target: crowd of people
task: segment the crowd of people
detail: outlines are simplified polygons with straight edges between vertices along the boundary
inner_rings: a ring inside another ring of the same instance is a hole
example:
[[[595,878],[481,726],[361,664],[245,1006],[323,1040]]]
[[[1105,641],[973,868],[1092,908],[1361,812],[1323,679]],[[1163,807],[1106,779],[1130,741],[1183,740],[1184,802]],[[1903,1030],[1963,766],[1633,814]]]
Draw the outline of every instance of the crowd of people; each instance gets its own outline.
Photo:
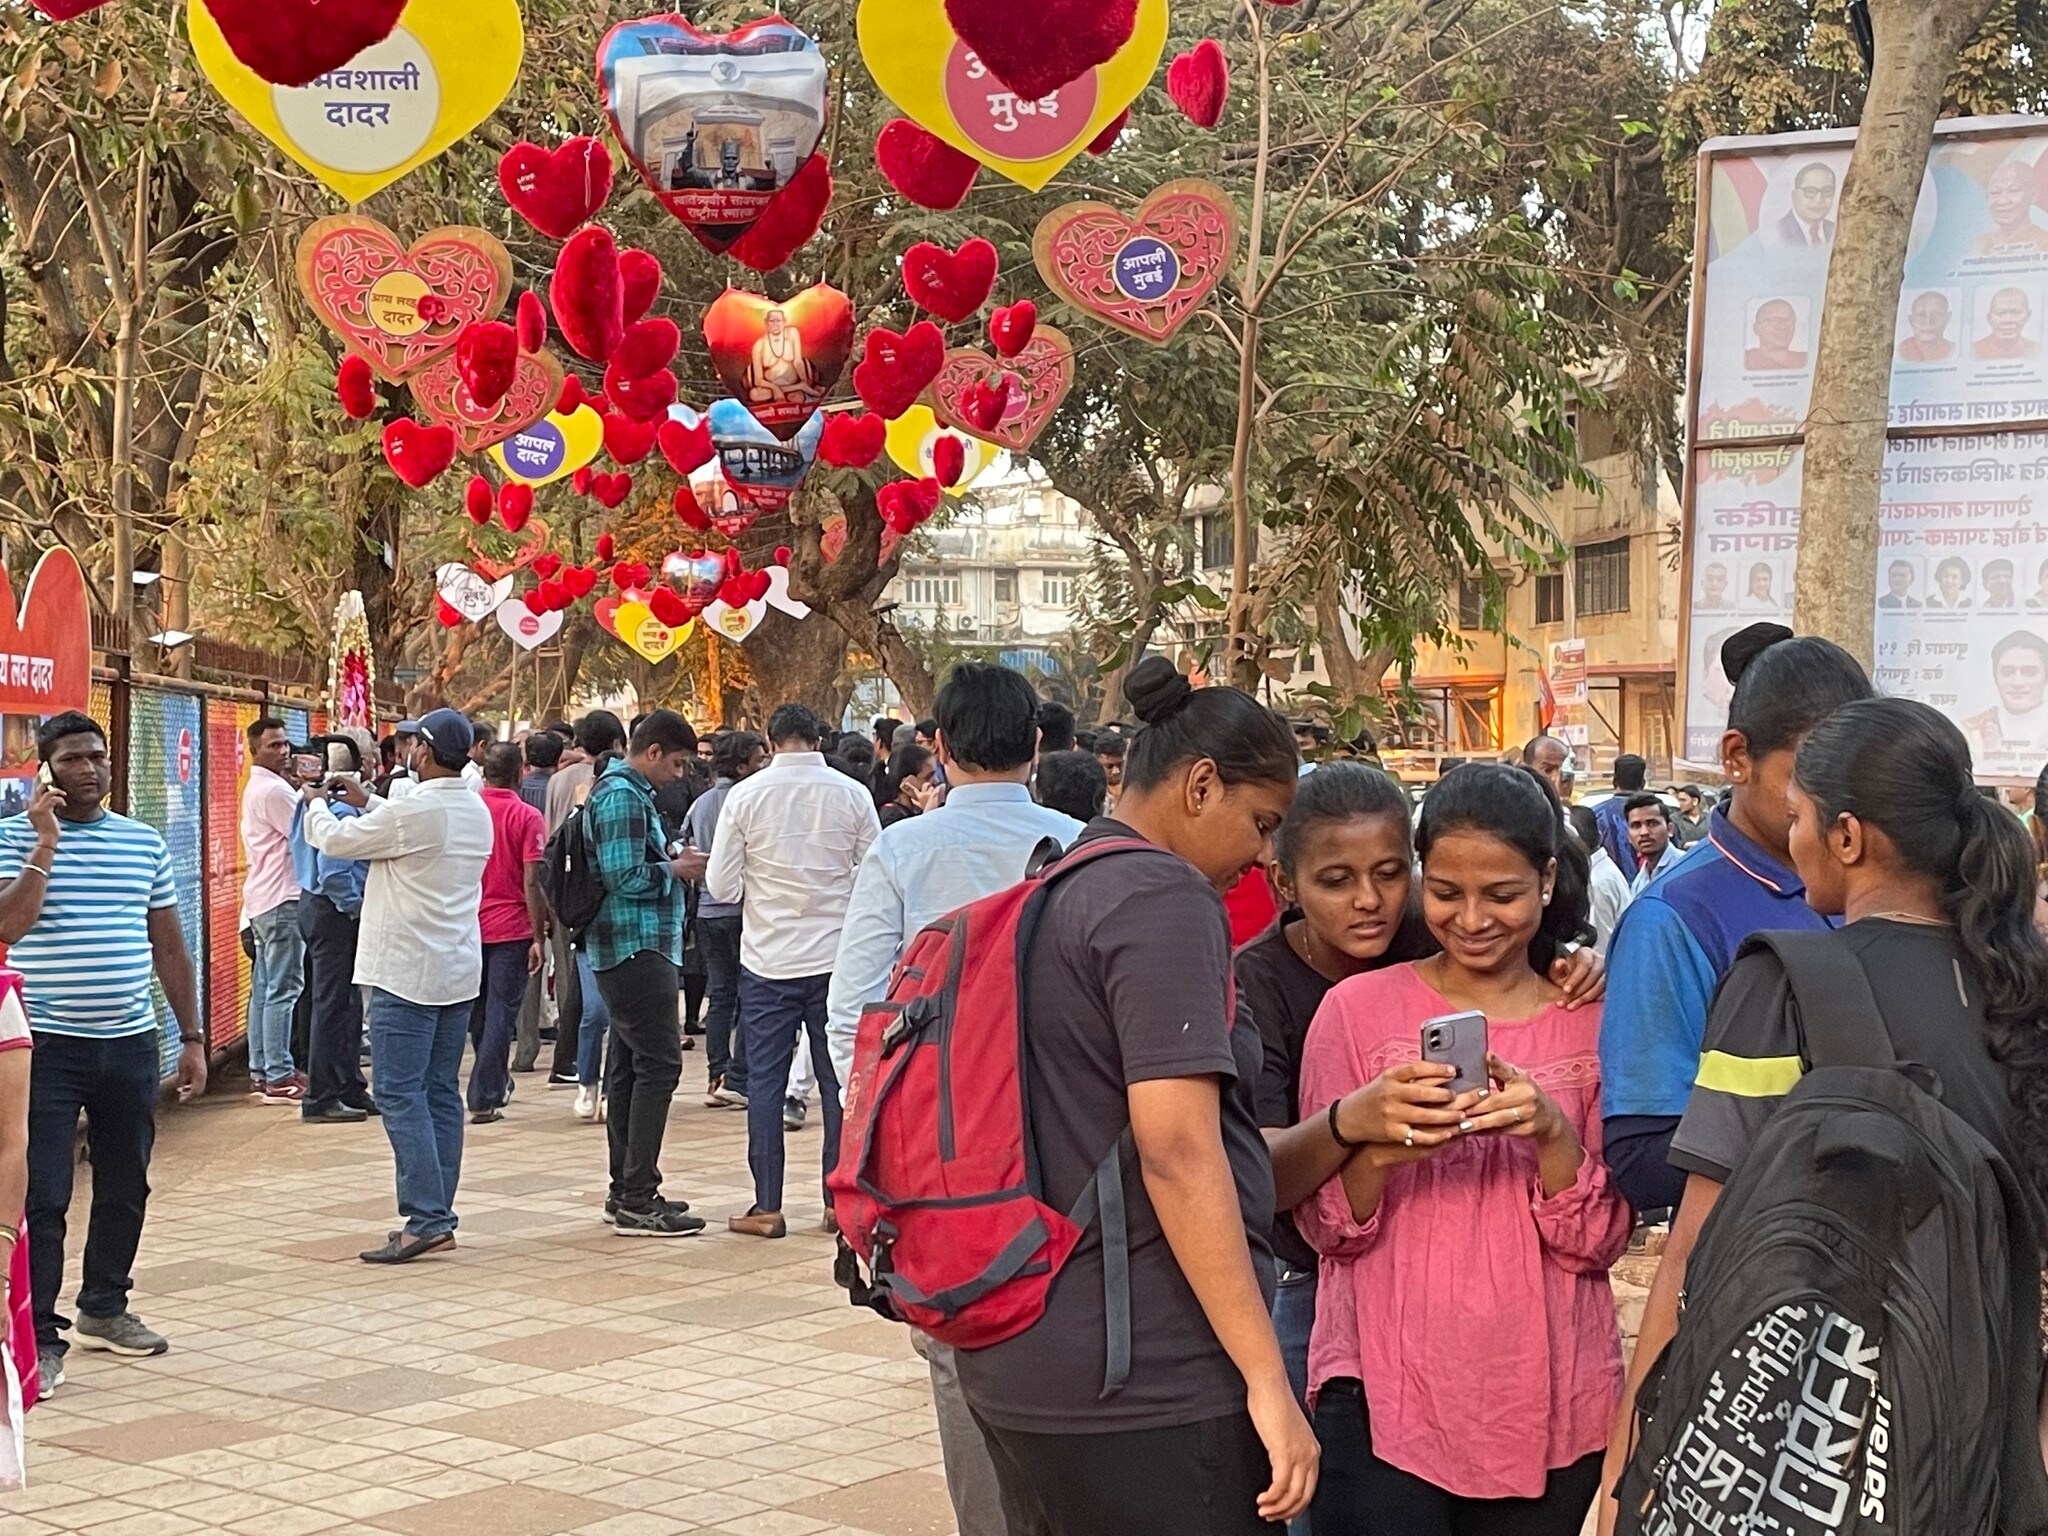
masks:
[[[1016,959],[1032,1193],[1054,1211],[1116,1211],[1081,1223],[1034,1321],[977,1348],[922,1337],[961,1536],[1315,1532],[1320,1536],[1575,1535],[1597,1503],[1604,1528],[1641,1529],[1612,1502],[1641,1428],[1634,1390],[1685,1325],[1678,1304],[1718,1199],[1816,1060],[1785,970],[1758,933],[1820,934],[1866,974],[1879,1006],[1860,1026],[1946,1084],[1942,1101],[2013,1168],[2028,1205],[2048,1192],[2048,947],[2035,924],[2039,856],[2016,816],[1978,791],[1961,731],[1925,705],[1876,697],[1863,670],[1835,645],[1760,623],[1727,641],[1726,793],[1648,790],[1642,758],[1619,759],[1611,798],[1575,806],[1569,747],[1543,735],[1504,761],[1459,764],[1421,795],[1230,687],[1196,687],[1161,657],[1139,663],[1124,685],[1133,720],[1085,739],[1014,670],[962,662],[921,720],[837,733],[800,703],[775,708],[762,731],[697,732],[667,709],[626,724],[605,710],[507,742],[447,709],[306,764],[275,720],[250,728],[250,1098],[324,1123],[379,1115],[393,1150],[401,1225],[361,1258],[402,1265],[454,1245],[465,1127],[495,1123],[552,1033],[547,1083],[608,1132],[607,1220],[620,1236],[687,1237],[706,1229],[661,1163],[685,1058],[702,1041],[705,1104],[745,1112],[752,1199],[725,1227],[761,1240],[789,1231],[787,1140],[816,1097],[821,1177],[837,1163],[861,1031],[920,929],[1068,857]],[[82,715],[43,727],[49,782],[0,833],[0,920],[27,1011],[0,988],[0,1211],[23,1196],[41,1391],[60,1385],[66,1342],[142,1356],[168,1347],[128,1309],[159,1070],[149,977],[159,977],[181,1032],[180,1093],[204,1091],[204,1041],[161,839],[108,809],[104,733]],[[94,1127],[95,1191],[75,1319],[58,1313],[74,1128],[81,1109]],[[1671,1225],[1628,1372],[1607,1273],[1648,1222]],[[2028,1383],[2039,1382],[2038,1264],[2000,1321]],[[306,996],[306,1072],[297,1071],[292,1017]]]

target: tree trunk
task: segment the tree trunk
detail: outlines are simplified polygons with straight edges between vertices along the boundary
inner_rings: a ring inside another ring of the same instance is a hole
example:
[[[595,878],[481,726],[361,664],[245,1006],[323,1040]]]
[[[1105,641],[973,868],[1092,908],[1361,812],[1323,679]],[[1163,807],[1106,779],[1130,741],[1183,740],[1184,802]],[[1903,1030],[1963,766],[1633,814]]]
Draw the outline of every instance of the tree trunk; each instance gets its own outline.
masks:
[[[753,634],[743,644],[755,680],[748,703],[754,729],[760,729],[777,706],[788,701],[807,705],[830,725],[835,725],[843,712],[847,696],[840,677],[846,661],[847,639],[845,632],[821,612],[799,621],[771,608]]]
[[[1314,602],[1319,640],[1323,650],[1325,670],[1336,693],[1347,702],[1355,702],[1364,688],[1360,666],[1350,643],[1336,577],[1332,575],[1324,580],[1315,592]],[[1377,691],[1378,682],[1376,674],[1371,680],[1372,690]]]
[[[1989,0],[1870,0],[1876,63],[1838,210],[1807,425],[1799,548],[1795,580],[1795,625],[1799,631],[1833,639],[1868,667],[1872,662],[1878,548],[1877,521],[1892,368],[1892,345],[1909,235],[1943,91],[1960,47],[1989,11]]]

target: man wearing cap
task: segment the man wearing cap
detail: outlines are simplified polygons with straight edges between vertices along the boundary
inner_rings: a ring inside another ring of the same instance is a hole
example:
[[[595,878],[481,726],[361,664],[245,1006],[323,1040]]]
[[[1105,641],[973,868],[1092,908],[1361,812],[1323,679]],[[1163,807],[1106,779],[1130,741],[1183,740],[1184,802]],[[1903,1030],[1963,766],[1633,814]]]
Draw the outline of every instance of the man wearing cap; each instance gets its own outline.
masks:
[[[417,782],[404,798],[373,798],[357,779],[331,778],[339,798],[364,813],[343,821],[329,808],[325,786],[307,785],[303,836],[319,853],[368,863],[354,979],[369,990],[369,1018],[379,1109],[394,1154],[398,1203],[406,1226],[360,1256],[366,1263],[399,1264],[453,1244],[457,1220],[453,1205],[462,1156],[464,1108],[458,1078],[472,1003],[479,993],[482,973],[479,914],[482,876],[495,841],[490,812],[462,779],[474,738],[468,722],[454,710],[436,709],[420,720],[405,763]]]

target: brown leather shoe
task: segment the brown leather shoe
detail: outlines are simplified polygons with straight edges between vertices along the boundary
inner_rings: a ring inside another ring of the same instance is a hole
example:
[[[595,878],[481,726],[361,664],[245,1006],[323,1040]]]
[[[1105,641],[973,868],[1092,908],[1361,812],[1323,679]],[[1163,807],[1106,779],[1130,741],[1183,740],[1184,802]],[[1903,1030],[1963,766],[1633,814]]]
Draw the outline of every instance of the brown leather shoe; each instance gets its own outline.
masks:
[[[728,1218],[728,1229],[734,1233],[771,1239],[779,1239],[786,1236],[787,1228],[783,1215],[779,1212],[752,1211],[744,1215]]]

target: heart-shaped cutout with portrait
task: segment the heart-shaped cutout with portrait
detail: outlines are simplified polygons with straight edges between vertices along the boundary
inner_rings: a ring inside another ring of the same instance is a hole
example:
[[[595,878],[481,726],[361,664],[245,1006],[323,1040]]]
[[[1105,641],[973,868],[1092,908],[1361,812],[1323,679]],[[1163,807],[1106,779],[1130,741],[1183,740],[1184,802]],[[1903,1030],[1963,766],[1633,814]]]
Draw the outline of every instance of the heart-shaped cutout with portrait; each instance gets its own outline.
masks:
[[[514,286],[512,260],[502,242],[485,230],[457,225],[433,230],[407,246],[384,224],[356,213],[317,220],[300,239],[296,253],[297,282],[313,310],[353,354],[363,357],[385,380],[399,383],[454,346],[469,325],[497,316]]]
[[[784,507],[810,470],[823,430],[823,418],[813,415],[787,443],[774,436],[740,401],[728,398],[714,403],[707,415],[725,478],[742,502],[768,513]]]
[[[1014,357],[999,361],[976,347],[950,350],[931,389],[933,412],[941,422],[1021,454],[1040,435],[1071,387],[1074,375],[1074,351],[1067,337],[1052,326],[1037,325],[1030,339]],[[1006,380],[1007,392],[995,425],[984,427],[976,423],[968,399],[977,384]]]
[[[513,583],[511,575],[507,573],[492,577],[459,562],[451,562],[436,568],[436,590],[440,598],[464,618],[472,622],[479,621],[490,614],[509,597]]]
[[[620,22],[606,34],[596,54],[599,82],[615,137],[657,199],[713,253],[723,253],[739,240],[812,157],[824,131],[830,70],[813,39],[780,17],[761,18],[722,35],[700,31],[679,15],[667,14]]]
[[[452,428],[464,452],[477,453],[509,439],[547,416],[563,385],[563,365],[551,352],[517,354],[512,384],[503,397],[490,406],[479,405],[464,382],[458,360],[452,351],[432,360],[414,376],[410,383],[416,403],[430,420]]]
[[[1107,204],[1083,201],[1064,204],[1045,215],[1034,229],[1035,264],[1048,286],[1074,306],[1123,332],[1158,345],[1165,345],[1223,279],[1238,245],[1236,208],[1221,188],[1203,180],[1183,179],[1162,184],[1131,215]]]
[[[704,312],[703,332],[715,371],[726,388],[776,437],[790,439],[803,427],[838,380],[852,349],[855,325],[851,304],[844,292],[825,284],[816,284],[781,302],[730,287]]]

